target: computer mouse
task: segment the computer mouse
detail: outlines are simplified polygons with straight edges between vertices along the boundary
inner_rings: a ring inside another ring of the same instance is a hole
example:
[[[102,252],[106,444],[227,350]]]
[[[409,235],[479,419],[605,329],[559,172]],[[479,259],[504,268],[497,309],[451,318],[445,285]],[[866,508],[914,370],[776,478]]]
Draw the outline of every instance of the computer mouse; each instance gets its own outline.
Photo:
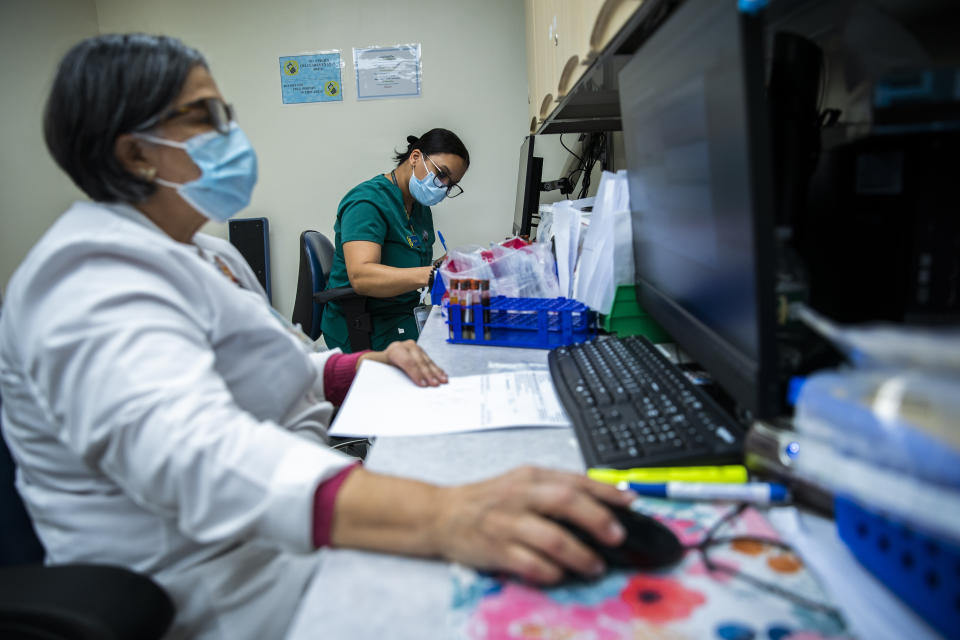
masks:
[[[666,526],[654,518],[626,508],[608,507],[627,532],[624,541],[617,547],[606,546],[595,538],[591,534],[568,522],[559,520],[556,521],[603,559],[609,569],[658,569],[672,566],[682,559],[685,549],[675,534]]]

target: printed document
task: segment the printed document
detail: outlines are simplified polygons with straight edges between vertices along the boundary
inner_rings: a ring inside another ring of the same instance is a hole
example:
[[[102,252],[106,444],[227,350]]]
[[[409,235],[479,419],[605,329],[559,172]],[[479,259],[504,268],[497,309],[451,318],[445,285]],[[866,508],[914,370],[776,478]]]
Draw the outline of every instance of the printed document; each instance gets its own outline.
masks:
[[[330,431],[332,436],[398,436],[423,435],[518,427],[569,427],[570,422],[559,401],[548,372],[543,370],[518,371],[457,377],[451,377],[448,383],[437,387],[417,387],[400,368],[369,361],[363,363]]]

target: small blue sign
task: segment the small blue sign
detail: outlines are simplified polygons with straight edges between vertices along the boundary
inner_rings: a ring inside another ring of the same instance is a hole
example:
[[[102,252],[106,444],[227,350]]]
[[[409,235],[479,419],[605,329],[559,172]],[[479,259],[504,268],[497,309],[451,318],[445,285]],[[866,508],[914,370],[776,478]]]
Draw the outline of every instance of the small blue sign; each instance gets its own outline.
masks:
[[[342,101],[341,61],[339,52],[329,53],[279,57],[282,97],[283,104],[292,104],[316,102]]]

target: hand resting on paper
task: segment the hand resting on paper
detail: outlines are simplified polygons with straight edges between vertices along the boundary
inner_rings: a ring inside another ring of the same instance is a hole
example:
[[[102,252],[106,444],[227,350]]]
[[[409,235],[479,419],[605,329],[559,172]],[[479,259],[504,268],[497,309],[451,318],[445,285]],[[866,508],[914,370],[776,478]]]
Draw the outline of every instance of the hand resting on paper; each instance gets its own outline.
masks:
[[[444,558],[485,569],[506,571],[536,583],[557,583],[569,571],[596,577],[606,570],[601,558],[558,521],[570,522],[605,545],[616,546],[624,540],[625,532],[612,513],[610,507],[626,507],[636,496],[577,474],[525,466],[485,481],[453,487],[440,487],[408,479],[379,475],[359,468],[347,478],[338,495],[332,527],[332,542],[338,546]]]
[[[430,386],[436,387],[449,381],[445,372],[433,362],[425,352],[412,340],[391,343],[384,351],[371,351],[360,356],[357,362],[358,369],[361,362],[366,359],[394,366],[404,371],[413,382],[421,387]]]

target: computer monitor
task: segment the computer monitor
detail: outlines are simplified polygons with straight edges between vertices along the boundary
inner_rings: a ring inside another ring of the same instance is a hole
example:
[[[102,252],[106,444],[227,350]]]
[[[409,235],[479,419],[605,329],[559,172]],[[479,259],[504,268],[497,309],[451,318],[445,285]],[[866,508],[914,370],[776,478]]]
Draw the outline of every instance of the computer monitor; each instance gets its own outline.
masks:
[[[736,2],[688,0],[680,5],[625,65],[619,76],[622,123],[630,194],[638,303],[671,334],[676,343],[711,374],[720,387],[755,418],[771,417],[781,410],[776,354],[774,295],[776,265],[769,143],[763,89],[763,50],[760,17],[739,12]]]
[[[537,213],[541,189],[543,158],[534,156],[535,135],[530,135],[525,138],[520,151],[519,167],[515,213],[513,225],[513,235],[530,235],[533,216]]]

